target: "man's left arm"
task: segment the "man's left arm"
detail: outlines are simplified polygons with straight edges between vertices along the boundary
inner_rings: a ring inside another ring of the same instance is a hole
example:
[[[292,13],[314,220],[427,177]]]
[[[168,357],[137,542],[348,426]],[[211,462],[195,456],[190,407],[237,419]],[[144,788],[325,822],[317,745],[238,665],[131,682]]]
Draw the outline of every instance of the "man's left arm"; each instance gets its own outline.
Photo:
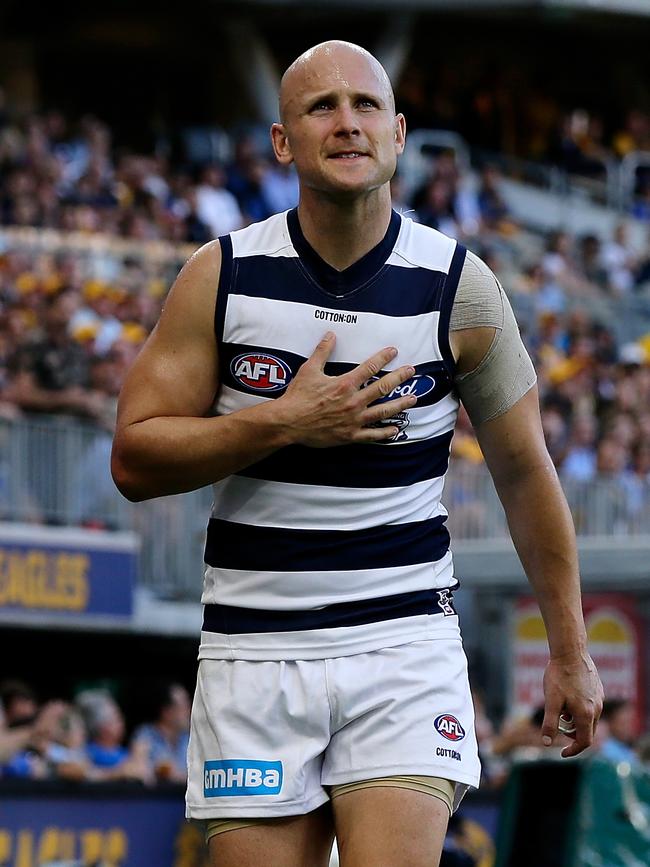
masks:
[[[576,729],[573,743],[564,749],[562,755],[566,757],[576,755],[591,745],[602,707],[603,691],[595,666],[589,655],[582,611],[578,561],[573,521],[554,466],[546,448],[540,418],[537,387],[533,387],[504,414],[478,425],[475,432],[505,511],[512,539],[525,571],[538,599],[548,636],[550,659],[544,675],[545,711],[542,735],[547,746],[556,737],[560,713],[572,716]]]
[[[454,383],[472,422],[507,517],[511,535],[525,571],[537,597],[548,634],[550,658],[544,677],[545,715],[542,732],[545,744],[557,736],[559,714],[572,715],[576,726],[574,742],[563,751],[564,756],[576,755],[591,744],[602,705],[602,686],[588,652],[582,610],[574,523],[545,443],[540,418],[535,371],[520,336],[515,317],[503,289],[485,263],[469,252],[457,290],[450,323],[450,341],[456,364]]]

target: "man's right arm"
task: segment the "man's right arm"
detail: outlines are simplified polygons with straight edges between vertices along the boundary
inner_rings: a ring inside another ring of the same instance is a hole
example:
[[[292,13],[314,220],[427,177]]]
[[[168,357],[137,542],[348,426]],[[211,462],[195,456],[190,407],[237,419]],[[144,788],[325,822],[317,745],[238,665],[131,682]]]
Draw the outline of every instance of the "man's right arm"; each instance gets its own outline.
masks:
[[[214,241],[199,250],[185,265],[170,292],[159,321],[129,373],[120,397],[111,468],[117,488],[133,501],[194,490],[221,479],[260,460],[281,447],[295,443],[316,447],[387,440],[397,432],[392,426],[376,428],[369,426],[414,404],[410,398],[401,398],[374,406],[368,406],[414,374],[412,368],[402,366],[362,389],[363,385],[395,358],[395,351],[386,347],[348,373],[337,377],[325,376],[323,369],[334,348],[334,335],[326,335],[303,365],[282,397],[220,417],[209,417],[219,387],[218,358],[214,326],[214,315],[221,260],[219,242]]]

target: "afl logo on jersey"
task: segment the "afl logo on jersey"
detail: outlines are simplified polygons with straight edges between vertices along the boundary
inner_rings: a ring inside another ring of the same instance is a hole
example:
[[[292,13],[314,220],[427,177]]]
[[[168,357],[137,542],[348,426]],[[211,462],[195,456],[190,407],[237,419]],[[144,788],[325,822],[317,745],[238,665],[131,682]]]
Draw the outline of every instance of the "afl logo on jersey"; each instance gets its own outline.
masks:
[[[465,732],[460,722],[452,714],[441,714],[434,721],[434,726],[438,733],[449,741],[459,741],[465,736]]]
[[[285,388],[291,379],[291,371],[288,365],[278,357],[268,354],[247,353],[238,356],[233,359],[230,366],[231,373],[238,382],[250,389],[262,392],[273,392]]]

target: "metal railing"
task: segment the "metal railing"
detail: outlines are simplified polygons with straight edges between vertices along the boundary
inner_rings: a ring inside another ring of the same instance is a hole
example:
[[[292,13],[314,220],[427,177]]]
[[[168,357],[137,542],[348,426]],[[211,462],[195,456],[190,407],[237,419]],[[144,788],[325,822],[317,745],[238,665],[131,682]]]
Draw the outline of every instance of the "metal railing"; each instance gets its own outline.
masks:
[[[599,178],[572,173],[554,164],[526,159],[509,154],[474,148],[458,133],[437,129],[418,129],[408,134],[406,147],[400,163],[400,170],[404,179],[405,194],[410,195],[429,178],[436,158],[442,151],[452,152],[463,175],[467,176],[471,165],[494,164],[505,176],[547,191],[561,200],[574,196],[595,204],[602,205],[621,214],[630,215],[635,201],[640,172],[650,173],[650,151],[632,151],[619,161],[613,157],[601,160],[602,171]]]
[[[203,544],[211,500],[211,488],[173,497],[165,497],[137,504],[128,503],[115,489],[110,474],[111,433],[65,416],[34,417],[0,421],[0,520],[41,524],[137,531],[142,541],[139,581],[159,596],[178,599],[198,597],[201,580]],[[630,476],[621,481],[600,479],[587,483],[564,482],[565,489],[579,535],[650,535],[650,484]],[[449,528],[455,540],[504,538],[508,535],[505,517],[490,477],[484,466],[454,461],[448,475],[443,500],[450,513]]]

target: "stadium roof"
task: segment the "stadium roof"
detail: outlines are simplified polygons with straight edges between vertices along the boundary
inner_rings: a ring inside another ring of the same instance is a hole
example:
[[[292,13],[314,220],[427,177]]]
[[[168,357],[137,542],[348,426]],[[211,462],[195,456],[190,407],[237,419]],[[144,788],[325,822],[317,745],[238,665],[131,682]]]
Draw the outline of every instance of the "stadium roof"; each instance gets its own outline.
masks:
[[[465,10],[500,10],[510,9],[563,10],[577,12],[608,13],[650,16],[650,0],[398,0],[345,0],[322,0],[314,5],[322,7],[344,5],[348,7],[392,7],[396,6],[445,11],[449,12]],[[254,2],[276,5],[304,5],[305,0],[254,0]]]

